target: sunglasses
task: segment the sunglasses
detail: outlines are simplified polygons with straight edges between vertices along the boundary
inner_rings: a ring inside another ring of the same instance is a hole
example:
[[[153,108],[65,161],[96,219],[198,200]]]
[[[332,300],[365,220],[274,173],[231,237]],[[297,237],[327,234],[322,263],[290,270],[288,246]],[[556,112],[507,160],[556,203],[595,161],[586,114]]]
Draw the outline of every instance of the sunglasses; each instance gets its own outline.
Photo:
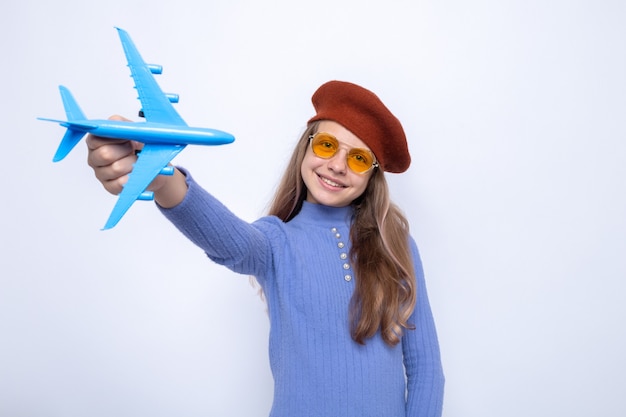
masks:
[[[378,167],[379,165],[375,157],[371,151],[361,148],[351,148],[348,153],[346,159],[347,166],[354,172],[358,174],[363,174],[374,168]],[[317,156],[324,159],[330,159],[340,150],[339,141],[331,134],[323,132],[319,132],[309,136],[312,151]]]

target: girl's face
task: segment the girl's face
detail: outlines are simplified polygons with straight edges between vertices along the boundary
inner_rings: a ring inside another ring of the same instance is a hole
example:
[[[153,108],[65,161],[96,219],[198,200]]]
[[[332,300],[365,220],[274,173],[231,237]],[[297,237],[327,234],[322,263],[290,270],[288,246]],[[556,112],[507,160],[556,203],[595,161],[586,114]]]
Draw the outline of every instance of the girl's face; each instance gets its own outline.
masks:
[[[343,207],[349,205],[364,192],[374,169],[362,174],[358,174],[349,169],[346,162],[347,154],[351,148],[361,148],[370,149],[358,137],[338,123],[331,121],[320,121],[317,132],[327,132],[336,137],[340,143],[340,148],[337,153],[328,159],[321,158],[315,155],[309,145],[301,166],[301,172],[303,180],[307,188],[307,194],[306,201],[312,203],[335,207]]]

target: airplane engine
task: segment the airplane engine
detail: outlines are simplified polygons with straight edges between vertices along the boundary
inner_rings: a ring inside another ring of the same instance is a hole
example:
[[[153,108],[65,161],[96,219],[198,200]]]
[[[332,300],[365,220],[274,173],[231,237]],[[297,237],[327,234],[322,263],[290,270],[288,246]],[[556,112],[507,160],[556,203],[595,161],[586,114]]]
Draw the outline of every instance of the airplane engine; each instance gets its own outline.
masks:
[[[169,93],[165,93],[165,95],[171,103],[178,103],[179,101],[179,95],[177,94]]]
[[[146,191],[142,193],[137,197],[137,200],[146,201],[150,201],[154,199],[154,193],[151,191]]]
[[[172,176],[174,173],[174,167],[169,165],[163,168],[162,168],[159,174],[161,175]]]
[[[162,74],[163,68],[161,65],[149,64],[147,64],[148,69],[149,69],[152,74]]]

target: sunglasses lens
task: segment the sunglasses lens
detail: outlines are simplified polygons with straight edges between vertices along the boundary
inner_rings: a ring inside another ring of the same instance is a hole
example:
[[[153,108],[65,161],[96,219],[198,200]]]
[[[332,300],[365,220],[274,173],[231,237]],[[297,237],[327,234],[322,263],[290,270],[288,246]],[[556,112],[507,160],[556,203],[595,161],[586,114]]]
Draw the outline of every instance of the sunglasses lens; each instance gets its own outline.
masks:
[[[370,153],[363,149],[352,149],[348,156],[347,163],[350,169],[357,173],[363,173],[367,171],[373,166],[374,160]]]
[[[339,146],[337,139],[327,134],[321,133],[314,136],[312,140],[312,149],[314,153],[318,156],[322,158],[329,158],[333,156],[337,151]]]

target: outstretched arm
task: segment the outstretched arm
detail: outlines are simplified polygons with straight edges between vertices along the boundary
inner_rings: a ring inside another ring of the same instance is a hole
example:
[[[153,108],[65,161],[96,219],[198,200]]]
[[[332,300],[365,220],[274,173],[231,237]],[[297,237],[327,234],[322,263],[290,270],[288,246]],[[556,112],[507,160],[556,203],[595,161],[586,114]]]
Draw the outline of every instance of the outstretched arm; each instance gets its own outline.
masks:
[[[188,179],[182,171],[176,168],[173,176],[158,175],[147,189],[154,192],[155,201],[171,221],[191,240],[202,249],[215,261],[225,265],[238,272],[259,275],[265,270],[265,258],[269,252],[269,244],[261,232],[236,216],[209,194],[196,185],[197,192],[189,193]],[[93,169],[96,177],[108,192],[117,195],[121,192],[137,159],[137,152],[141,151],[143,144],[133,141],[120,141],[89,135],[86,140],[88,148],[88,163]],[[119,116],[112,116],[113,120],[129,121]]]

